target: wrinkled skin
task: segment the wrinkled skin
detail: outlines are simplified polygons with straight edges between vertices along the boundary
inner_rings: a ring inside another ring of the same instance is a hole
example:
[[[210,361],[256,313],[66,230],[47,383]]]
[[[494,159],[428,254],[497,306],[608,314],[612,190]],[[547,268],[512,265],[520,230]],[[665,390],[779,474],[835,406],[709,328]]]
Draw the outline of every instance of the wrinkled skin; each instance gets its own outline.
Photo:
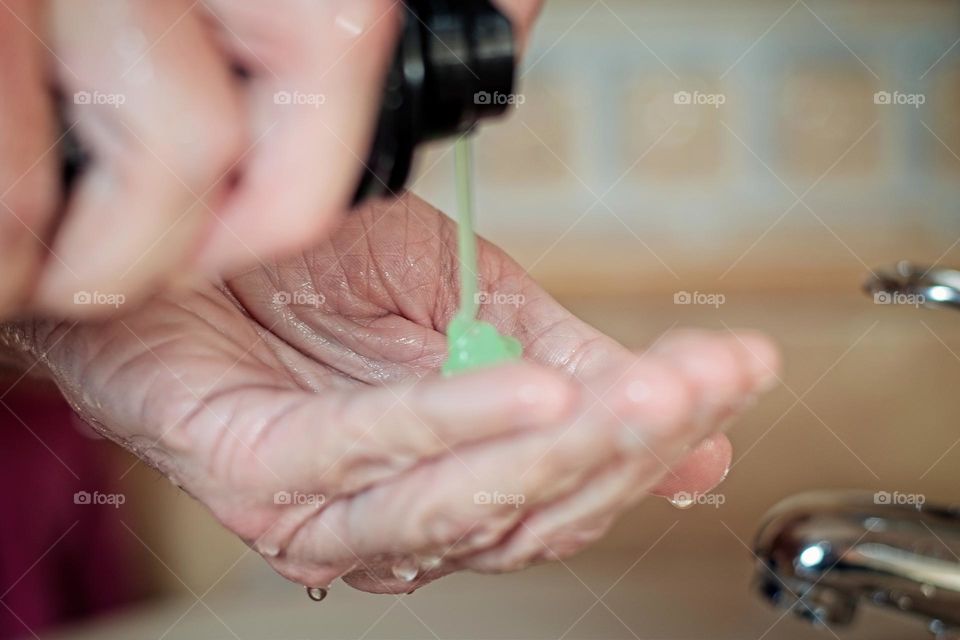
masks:
[[[664,337],[645,353],[635,354],[573,317],[540,289],[500,249],[480,243],[482,290],[524,296],[521,306],[483,305],[481,317],[524,342],[526,362],[449,379],[436,375],[445,355],[444,328],[456,309],[455,223],[413,196],[358,211],[327,243],[294,259],[252,270],[222,283],[196,286],[189,294],[158,298],[125,316],[95,324],[40,322],[7,331],[37,354],[46,353],[43,366],[86,420],[154,465],[208,507],[224,525],[258,550],[279,573],[304,585],[325,586],[341,574],[354,586],[371,592],[405,592],[457,569],[502,572],[574,553],[601,536],[617,515],[648,494],[708,490],[723,478],[731,453],[720,428],[774,380],[778,355],[765,338],[751,333],[677,332]],[[412,583],[394,578],[389,567],[417,558],[425,567]],[[276,504],[276,492],[291,492],[294,504]],[[477,492],[514,498],[483,501]]]

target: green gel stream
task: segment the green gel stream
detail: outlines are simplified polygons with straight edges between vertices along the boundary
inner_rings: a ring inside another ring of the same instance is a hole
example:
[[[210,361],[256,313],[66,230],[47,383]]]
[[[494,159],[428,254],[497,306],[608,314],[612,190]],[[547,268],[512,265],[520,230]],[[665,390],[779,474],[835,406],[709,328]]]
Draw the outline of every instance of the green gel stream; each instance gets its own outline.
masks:
[[[473,227],[472,150],[469,138],[463,137],[455,143],[456,188],[458,203],[458,228],[459,270],[461,282],[460,308],[447,327],[448,357],[442,368],[442,374],[449,376],[520,359],[522,355],[522,346],[516,338],[501,335],[493,325],[477,318],[479,307],[476,238]]]

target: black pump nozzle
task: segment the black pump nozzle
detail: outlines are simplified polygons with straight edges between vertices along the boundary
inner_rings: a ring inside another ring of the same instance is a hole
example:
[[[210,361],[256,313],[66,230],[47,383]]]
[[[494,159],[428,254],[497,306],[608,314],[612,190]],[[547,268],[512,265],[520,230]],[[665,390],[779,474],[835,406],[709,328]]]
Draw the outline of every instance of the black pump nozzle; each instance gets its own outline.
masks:
[[[356,205],[368,197],[395,194],[403,190],[410,172],[416,147],[422,142],[465,133],[482,119],[503,114],[513,91],[515,68],[515,39],[510,21],[487,0],[407,0],[405,23],[387,79],[380,115],[369,159],[354,200]]]

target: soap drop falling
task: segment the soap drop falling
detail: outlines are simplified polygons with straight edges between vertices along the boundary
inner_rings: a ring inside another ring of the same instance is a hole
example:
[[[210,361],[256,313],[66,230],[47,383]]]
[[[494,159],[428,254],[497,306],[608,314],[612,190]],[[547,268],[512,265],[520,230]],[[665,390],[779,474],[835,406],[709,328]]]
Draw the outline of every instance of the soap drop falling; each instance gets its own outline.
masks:
[[[690,509],[695,504],[695,500],[690,494],[684,493],[680,493],[668,499],[673,506],[678,509],[685,510]]]
[[[306,590],[308,596],[312,601],[317,602],[321,602],[326,598],[328,591],[327,589],[319,587],[307,587]]]
[[[414,557],[402,560],[392,567],[392,573],[395,578],[404,582],[412,582],[417,578],[420,572],[420,565],[418,559]]]

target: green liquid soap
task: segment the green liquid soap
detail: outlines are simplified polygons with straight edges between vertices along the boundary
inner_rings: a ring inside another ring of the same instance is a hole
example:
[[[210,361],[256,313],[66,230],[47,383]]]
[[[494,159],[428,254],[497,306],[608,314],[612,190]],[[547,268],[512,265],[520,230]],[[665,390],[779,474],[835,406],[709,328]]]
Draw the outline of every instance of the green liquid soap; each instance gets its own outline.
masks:
[[[522,346],[516,338],[501,335],[493,325],[477,318],[479,308],[476,237],[473,229],[472,150],[469,138],[463,137],[455,143],[456,173],[456,186],[458,202],[458,229],[459,269],[461,282],[460,308],[447,327],[448,357],[442,368],[442,373],[448,376],[518,360],[522,357]]]

